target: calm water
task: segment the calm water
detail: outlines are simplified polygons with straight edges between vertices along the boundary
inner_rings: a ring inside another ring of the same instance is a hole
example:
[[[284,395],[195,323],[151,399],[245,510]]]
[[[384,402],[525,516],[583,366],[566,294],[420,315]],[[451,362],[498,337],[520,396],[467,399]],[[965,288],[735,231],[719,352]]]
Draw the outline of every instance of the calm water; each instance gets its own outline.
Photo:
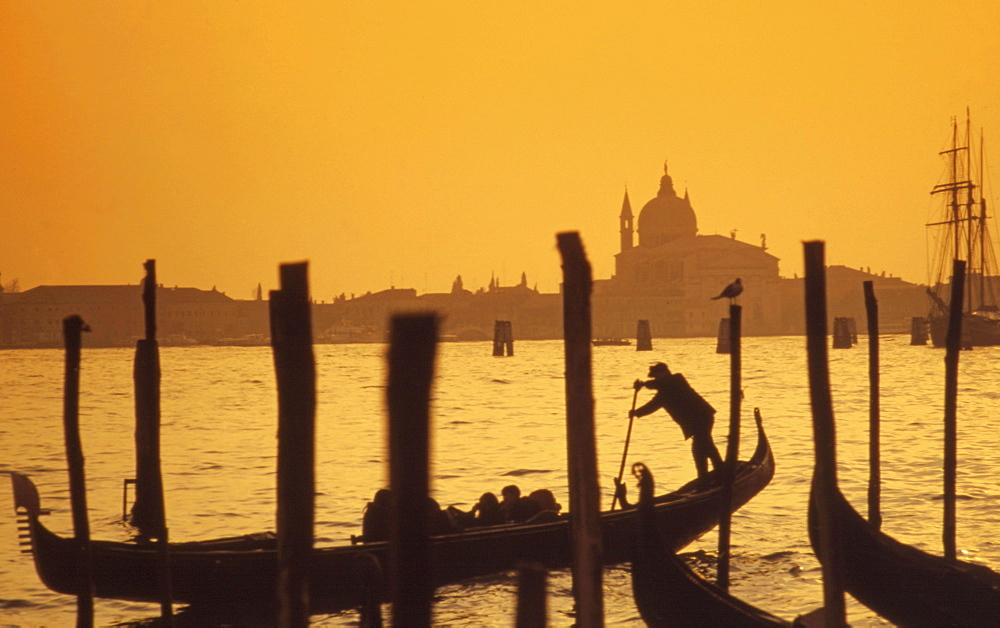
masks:
[[[162,445],[168,521],[173,540],[205,539],[274,528],[276,393],[270,348],[195,347],[162,349]],[[480,493],[517,482],[524,490],[550,486],[563,504],[568,503],[564,414],[563,345],[557,341],[516,342],[514,357],[492,358],[490,343],[449,343],[440,345],[432,413],[432,492],[439,503],[469,507]],[[820,572],[807,538],[806,505],[813,458],[804,337],[744,339],[744,435],[751,432],[753,406],[761,408],[778,464],[773,484],[733,517],[732,593],[788,619],[822,604]],[[316,535],[318,545],[344,544],[359,530],[362,509],[375,490],[387,483],[384,398],[386,372],[383,345],[328,345],[315,347],[318,374]],[[882,339],[883,530],[932,553],[941,553],[941,481],[944,351],[909,345],[905,335]],[[55,350],[0,351],[0,470],[28,472],[39,486],[49,526],[64,534],[72,531],[61,422],[63,353]],[[84,349],[81,383],[81,419],[92,533],[95,538],[123,538],[127,532],[120,524],[123,479],[133,476],[132,350]],[[958,547],[969,557],[999,570],[1000,484],[994,470],[1000,460],[1000,433],[992,419],[1000,393],[996,378],[997,348],[962,353],[960,387]],[[610,504],[612,481],[621,460],[634,379],[644,376],[650,361],[665,360],[719,409],[715,438],[723,451],[728,417],[729,356],[714,354],[715,339],[655,340],[653,352],[636,352],[633,347],[594,347],[594,390],[600,477]],[[9,481],[0,478],[0,624],[67,626],[75,621],[75,598],[51,593],[40,584],[29,556],[19,554]],[[842,489],[861,512],[866,513],[868,394],[867,340],[852,349],[830,351]],[[439,589],[434,609],[436,623],[456,625],[512,625],[516,600],[513,576],[503,575]],[[682,484],[694,474],[689,448],[676,425],[662,412],[635,421],[628,460],[647,462],[662,489]],[[628,565],[605,571],[606,623],[620,625],[641,624],[631,596]],[[95,618],[100,626],[158,616],[157,606],[98,599]],[[555,572],[549,582],[549,616],[551,625],[572,624],[569,572]],[[711,563],[717,540],[713,532],[689,548],[698,563]],[[882,625],[871,612],[849,599],[849,620],[855,625]],[[356,613],[314,616],[315,625],[348,625],[357,621]]]

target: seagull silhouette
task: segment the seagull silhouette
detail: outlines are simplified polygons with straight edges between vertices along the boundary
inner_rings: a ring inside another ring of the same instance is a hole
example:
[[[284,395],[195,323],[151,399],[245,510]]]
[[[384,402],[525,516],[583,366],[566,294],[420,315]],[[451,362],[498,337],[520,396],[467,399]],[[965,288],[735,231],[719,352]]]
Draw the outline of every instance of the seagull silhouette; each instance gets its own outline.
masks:
[[[726,286],[718,296],[712,297],[712,300],[715,300],[725,298],[732,300],[739,296],[743,290],[743,286],[740,278],[736,278],[735,281]]]

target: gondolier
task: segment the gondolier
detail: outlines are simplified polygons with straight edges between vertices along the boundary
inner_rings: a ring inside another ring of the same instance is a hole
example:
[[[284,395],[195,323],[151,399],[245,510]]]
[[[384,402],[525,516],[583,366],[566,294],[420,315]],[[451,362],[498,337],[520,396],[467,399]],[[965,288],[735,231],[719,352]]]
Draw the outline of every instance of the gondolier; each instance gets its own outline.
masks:
[[[652,379],[645,381],[636,379],[634,389],[649,388],[656,391],[654,397],[647,403],[629,412],[629,418],[645,416],[662,407],[682,429],[685,439],[692,439],[692,452],[699,479],[708,476],[708,461],[711,460],[714,469],[720,469],[723,463],[720,455],[713,441],[711,432],[714,424],[715,409],[693,389],[681,373],[672,373],[664,362],[658,362],[650,367],[648,374]]]

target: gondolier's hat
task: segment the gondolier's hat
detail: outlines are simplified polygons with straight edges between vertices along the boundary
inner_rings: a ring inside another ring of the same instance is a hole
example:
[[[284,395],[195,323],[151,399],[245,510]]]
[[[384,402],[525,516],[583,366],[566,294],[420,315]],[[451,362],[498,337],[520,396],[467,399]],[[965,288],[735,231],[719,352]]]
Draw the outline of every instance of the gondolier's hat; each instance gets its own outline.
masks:
[[[648,372],[648,376],[653,377],[660,375],[669,375],[670,373],[669,369],[665,363],[661,362],[658,362],[652,365],[651,365]]]

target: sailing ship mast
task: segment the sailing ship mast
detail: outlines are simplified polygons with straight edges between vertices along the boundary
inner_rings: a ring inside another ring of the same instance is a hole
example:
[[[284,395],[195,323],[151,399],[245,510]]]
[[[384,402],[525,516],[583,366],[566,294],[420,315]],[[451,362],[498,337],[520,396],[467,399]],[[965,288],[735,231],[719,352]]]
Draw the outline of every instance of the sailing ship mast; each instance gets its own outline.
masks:
[[[980,307],[986,307],[986,296],[987,268],[996,268],[996,264],[991,264],[989,259],[993,251],[991,241],[987,236],[987,214],[986,189],[980,185],[980,238],[981,242],[980,249],[980,262],[981,276],[979,288],[979,299]],[[984,138],[982,129],[980,129],[979,156],[979,171],[982,184],[985,184]],[[996,305],[996,299],[993,299],[994,309]]]
[[[978,283],[971,289],[966,289],[965,313],[986,309],[996,309],[995,300],[988,299],[986,292],[990,268],[994,266],[992,246],[988,235],[986,202],[982,187],[976,184],[973,177],[972,139],[970,117],[967,109],[964,145],[960,145],[958,121],[952,118],[952,147],[940,152],[948,164],[947,182],[934,186],[931,195],[945,195],[947,211],[942,222],[928,223],[927,227],[945,227],[947,233],[936,262],[936,289],[940,291],[950,280],[945,274],[953,259],[964,259],[968,265],[968,278]],[[981,135],[980,142],[979,169],[980,177],[984,171],[983,143]]]
[[[934,346],[944,346],[949,316],[947,303],[954,279],[947,274],[956,259],[964,260],[967,268],[962,320],[962,347],[1000,346],[1000,310],[997,296],[997,265],[993,242],[989,234],[985,182],[987,182],[982,132],[980,133],[978,165],[974,161],[970,116],[967,110],[964,138],[960,137],[958,120],[952,118],[951,148],[940,152],[947,165],[946,182],[934,187],[930,194],[941,198],[944,212],[939,222],[928,223],[927,227],[938,231],[937,257],[931,265],[932,275],[927,291],[933,303],[927,322]]]

